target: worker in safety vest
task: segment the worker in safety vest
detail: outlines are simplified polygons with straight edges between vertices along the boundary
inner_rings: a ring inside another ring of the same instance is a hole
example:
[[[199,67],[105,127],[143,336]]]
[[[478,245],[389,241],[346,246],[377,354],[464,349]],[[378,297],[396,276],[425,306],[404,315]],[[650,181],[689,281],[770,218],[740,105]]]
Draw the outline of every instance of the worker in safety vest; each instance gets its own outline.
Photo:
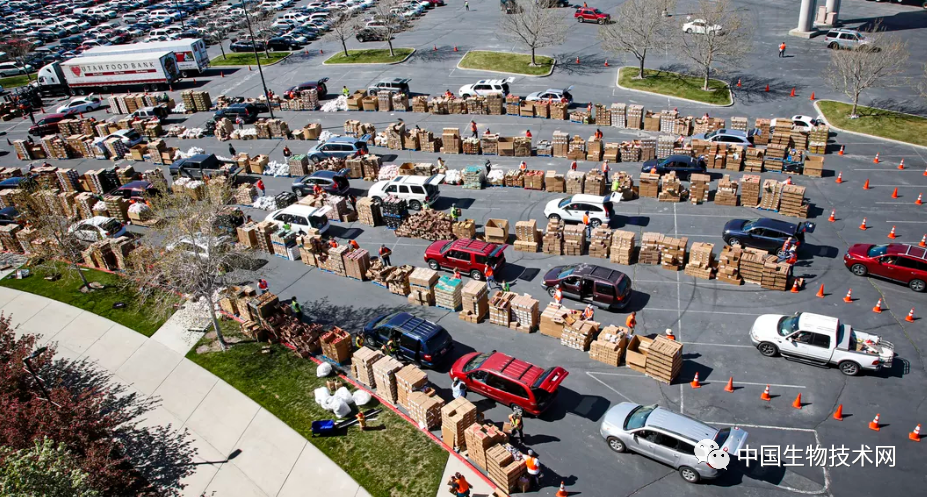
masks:
[[[784,182],[785,185],[792,185],[792,177],[790,176],[788,176],[786,180]]]
[[[478,129],[477,125],[475,121],[471,120],[470,126],[473,138],[477,138],[478,136]]]
[[[381,246],[378,253],[385,266],[391,266],[390,256],[392,251],[386,246],[381,244]]]
[[[470,492],[471,486],[464,476],[458,472],[454,474],[453,480],[455,485],[454,490],[457,497],[470,497]]]
[[[520,165],[519,164],[519,169],[523,172],[525,172],[527,169],[527,165],[525,161],[522,161]]]
[[[391,356],[395,356],[398,352],[398,347],[395,338],[390,338],[383,346],[381,349],[384,354]]]
[[[513,439],[517,437],[521,442],[523,439],[523,420],[522,415],[518,412],[512,412],[508,417],[509,423],[511,426],[511,436]]]
[[[450,216],[453,222],[457,222],[461,214],[461,210],[455,205],[457,204],[453,204],[450,210]]]
[[[313,186],[313,193],[316,197],[317,196],[323,193],[324,191],[322,187],[319,185],[317,184]]]
[[[607,159],[606,159],[603,163],[601,167],[601,171],[603,175],[606,179],[607,180],[610,170],[609,163]]]
[[[555,302],[558,306],[562,304],[561,303],[563,296],[562,291],[559,284],[555,287],[555,290],[553,296]]]
[[[619,179],[617,175],[615,175],[611,186],[611,189],[613,193],[617,192],[620,188],[620,184]]]
[[[531,138],[533,137],[530,131],[531,130],[526,130],[525,137],[527,138]]]
[[[357,241],[352,239],[349,243],[353,249],[357,250],[360,249],[359,245]]]
[[[345,86],[343,86],[342,93],[342,94],[344,97],[348,97],[350,94],[349,89]]]
[[[573,160],[570,167],[571,171],[576,171],[577,169],[577,162]]]
[[[527,471],[529,476],[533,481],[535,486],[539,488],[539,479],[541,472],[541,466],[539,459],[537,455],[534,451],[529,449],[528,454],[525,460],[526,464]]]
[[[486,264],[484,268],[484,275],[485,275],[488,287],[491,289],[494,284],[496,284],[494,277],[494,271],[492,267]]]
[[[582,320],[592,320],[594,316],[594,307],[590,304],[588,305],[587,305],[582,314]]]
[[[329,244],[330,248],[337,248],[338,246],[338,245],[337,241],[333,238],[331,240],[330,238]]]
[[[630,329],[633,333],[634,328],[635,328],[637,323],[636,318],[636,312],[631,312],[628,316],[626,320],[626,327]]]
[[[591,228],[589,215],[589,211],[586,211],[583,216],[582,222],[586,231],[586,236],[588,239],[591,235]]]
[[[259,279],[258,285],[261,292],[263,294],[268,292],[268,288],[269,286],[266,280],[262,278],[263,279]]]
[[[601,130],[597,128],[594,135],[596,139],[601,140],[603,137],[604,136]]]

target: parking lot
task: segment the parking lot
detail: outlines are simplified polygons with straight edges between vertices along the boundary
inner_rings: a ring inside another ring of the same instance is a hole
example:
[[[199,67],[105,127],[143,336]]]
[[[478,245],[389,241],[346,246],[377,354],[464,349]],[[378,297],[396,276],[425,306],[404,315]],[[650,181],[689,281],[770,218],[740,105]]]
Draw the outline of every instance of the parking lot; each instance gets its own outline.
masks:
[[[406,299],[370,284],[336,276],[299,263],[270,256],[261,274],[281,298],[298,298],[310,318],[355,332],[378,315],[403,309],[443,325],[457,342],[454,357],[473,351],[499,350],[544,367],[563,366],[570,373],[553,408],[538,419],[525,420],[526,445],[537,451],[545,468],[543,495],[553,495],[562,480],[573,495],[728,495],[769,496],[787,494],[869,495],[886,491],[916,494],[922,486],[925,457],[908,435],[925,418],[924,320],[904,321],[912,307],[918,317],[927,313],[925,296],[891,282],[854,276],[842,264],[847,247],[856,243],[886,243],[894,226],[900,243],[916,244],[927,232],[927,215],[914,201],[927,186],[927,150],[844,133],[832,133],[823,178],[793,176],[793,182],[806,187],[816,231],[808,235],[793,272],[807,282],[799,293],[769,291],[748,283],[740,287],[640,264],[622,266],[600,259],[507,251],[508,266],[495,279],[512,282],[512,291],[531,294],[545,306],[549,300],[540,285],[543,274],[553,266],[583,262],[617,268],[630,276],[635,294],[625,313],[596,312],[602,324],[623,324],[627,311],[637,311],[638,335],[659,334],[670,328],[684,345],[684,367],[677,381],[667,386],[627,368],[611,368],[538,333],[527,335],[487,323],[471,324],[440,308],[408,306]],[[682,115],[777,117],[816,113],[807,95],[814,90],[819,98],[842,98],[824,86],[819,72],[828,52],[817,40],[786,39],[794,58],[776,60],[775,47],[796,22],[795,2],[780,6],[750,0],[744,3],[758,18],[755,54],[743,68],[726,74],[745,82],[732,107],[716,108],[620,90],[614,85],[619,61],[608,62],[597,48],[593,26],[578,25],[565,45],[556,49],[559,66],[548,79],[517,77],[511,87],[518,94],[573,85],[576,102],[643,104],[648,111],[677,107]],[[471,49],[511,49],[493,33],[499,5],[487,0],[474,0],[467,13],[459,2],[435,9],[393,43],[418,49],[407,63],[394,66],[326,66],[321,63],[338,47],[320,42],[263,71],[269,87],[278,92],[300,82],[327,77],[330,94],[346,85],[352,92],[386,77],[412,77],[412,93],[434,95],[492,75],[455,68],[463,53]],[[739,464],[718,480],[697,486],[685,483],[672,468],[637,455],[612,453],[598,432],[605,410],[619,402],[656,403],[720,427],[734,424],[748,431],[750,448],[795,446],[801,466]],[[861,331],[877,334],[894,344],[897,355],[891,369],[849,378],[833,368],[818,368],[758,354],[747,332],[760,314],[790,314],[801,311],[833,316]],[[715,244],[715,255],[720,251],[722,226],[728,219],[766,217],[796,221],[772,212],[713,204],[665,203],[647,198],[619,203],[611,227],[641,233],[654,232]],[[512,188],[465,189],[443,185],[436,209],[447,210],[454,203],[481,228],[488,219],[535,220],[545,227],[544,205],[561,194]],[[294,128],[313,121],[338,134],[347,118],[373,123],[379,131],[399,119],[438,133],[445,127],[459,127],[463,135],[473,116],[406,113],[274,112]],[[925,60],[925,13],[911,7],[845,0],[842,18],[863,23],[880,14],[911,39],[912,60]],[[393,249],[392,263],[422,266],[427,241],[396,237],[391,230],[354,223],[334,223],[330,233],[342,241],[352,239],[373,252],[382,243]],[[215,95],[255,97],[262,93],[259,72],[242,67],[216,70],[174,89],[201,88]],[[555,129],[588,137],[596,128],[566,122],[498,116],[474,116],[478,126],[510,137],[530,130],[535,139],[549,139]],[[806,457],[806,447],[895,448],[893,465],[859,460],[853,451],[842,467],[839,458],[814,466]],[[282,161],[284,145],[301,154],[316,142],[255,140],[231,142],[238,151]],[[228,157],[228,144],[211,137],[193,140],[167,139],[169,145]],[[482,164],[487,158],[499,169],[515,169],[522,158],[442,156],[450,169]],[[439,154],[371,148],[386,163],[435,162]],[[878,94],[878,101],[916,105],[912,87],[901,84]],[[510,410],[472,393],[470,397],[491,421],[502,422]],[[527,160],[530,169],[568,171],[569,160],[534,156]],[[656,134],[603,127],[606,141],[627,140]],[[212,114],[171,115],[167,122],[200,128]],[[83,172],[109,163],[86,159],[47,162]],[[444,398],[451,398],[446,366],[428,374]],[[293,178],[263,177],[269,195],[289,190]],[[28,120],[0,125],[11,140],[25,138]],[[616,163],[611,169],[630,172],[636,183],[641,163]],[[372,183],[352,179],[352,194],[363,197]],[[870,431],[866,424],[880,413],[882,431]],[[836,406],[843,405],[845,421],[831,418]],[[657,55],[650,66],[679,62]],[[2,157],[3,165],[21,165],[13,154]],[[246,208],[248,214],[261,221],[267,212]],[[704,387],[697,389],[688,386],[697,372]],[[724,171],[711,169],[714,190]],[[800,392],[804,406],[799,411],[790,405]],[[885,313],[870,310],[881,297]],[[618,1],[592,6],[611,11]],[[759,400],[768,384],[773,400]],[[585,161],[578,167],[588,171],[599,164]],[[732,376],[735,392],[722,390]],[[101,120],[109,116],[102,110],[90,114]],[[850,288],[854,303],[841,300]],[[764,178],[786,179],[775,173],[763,173]],[[912,63],[910,77],[924,68]],[[464,15],[472,17],[465,26],[457,21]],[[801,98],[787,97],[793,86]],[[680,2],[680,16],[691,2]],[[824,284],[825,298],[814,297]],[[826,221],[833,209],[837,221]],[[864,217],[869,229],[858,229]],[[843,157],[834,152],[845,145]]]

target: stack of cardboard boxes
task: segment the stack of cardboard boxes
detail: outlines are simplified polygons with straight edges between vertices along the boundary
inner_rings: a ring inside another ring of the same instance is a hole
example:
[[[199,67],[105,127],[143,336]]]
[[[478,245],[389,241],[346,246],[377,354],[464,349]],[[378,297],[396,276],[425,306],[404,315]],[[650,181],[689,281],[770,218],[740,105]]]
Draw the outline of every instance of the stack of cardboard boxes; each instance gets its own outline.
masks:
[[[593,170],[586,175],[584,185],[584,193],[592,195],[604,196],[609,189],[608,179],[598,170]]]
[[[642,237],[642,241],[638,256],[638,264],[656,265],[660,263],[660,249],[664,236],[663,234],[651,232],[645,232]]]
[[[639,195],[643,198],[657,198],[659,194],[659,186],[660,178],[659,174],[641,173],[640,178]]]
[[[445,275],[440,277],[434,287],[435,305],[441,308],[455,312],[461,310],[462,300],[462,294],[463,284],[462,280]]]
[[[585,173],[578,171],[569,171],[566,176],[566,193],[571,194],[582,194],[584,190],[583,190],[585,178]]]
[[[717,190],[715,194],[714,201],[716,204],[735,207],[738,205],[738,194],[737,196],[738,184],[736,181],[731,180],[730,175],[724,175],[724,177],[719,181]]]
[[[664,236],[660,243],[661,259],[660,263],[663,268],[677,271],[682,268],[685,261],[685,254],[688,241],[687,237],[676,238]]]
[[[693,243],[689,253],[689,261],[685,268],[685,274],[702,279],[711,279],[714,261],[713,256],[713,248],[714,244],[701,242]]]
[[[662,176],[662,182],[660,192],[657,199],[661,202],[681,202],[683,191],[680,181],[673,170],[668,173]]]
[[[539,320],[539,302],[526,294],[525,295],[517,296],[511,301],[511,314],[512,320],[509,326],[510,328],[523,333],[530,333],[537,328]]]
[[[774,179],[766,179],[763,181],[762,192],[762,198],[759,205],[759,208],[767,210],[776,211],[779,209],[783,188],[783,183]]]
[[[588,252],[591,257],[602,258],[609,258],[609,248],[611,243],[612,231],[606,227],[601,226],[592,230],[591,235]]]
[[[652,339],[638,335],[633,335],[629,340],[626,349],[626,364],[631,369],[646,374],[646,367],[648,350],[654,339]]]
[[[552,337],[556,339],[560,339],[562,335],[565,324],[572,324],[576,319],[576,312],[552,302],[545,309],[541,314],[539,322],[539,332],[544,335]]]
[[[565,325],[560,338],[562,345],[571,348],[584,351],[588,351],[593,340],[599,329],[599,323],[588,320],[576,320],[571,324]]]
[[[787,216],[802,218],[807,218],[809,206],[805,201],[804,196],[807,187],[791,184],[793,185],[783,185],[779,207],[779,212]]]
[[[515,226],[516,228],[516,237],[517,239],[514,245],[515,250],[525,252],[538,252],[538,233],[536,220],[532,220],[526,221],[517,221]]]
[[[564,238],[563,249],[564,255],[579,256],[583,254],[586,240],[586,230],[581,224],[579,225],[568,225],[563,228],[563,240]]]
[[[373,388],[376,386],[375,381],[375,376],[374,365],[384,358],[384,354],[380,351],[366,347],[362,347],[353,353],[351,367],[353,376],[366,386]]]
[[[441,409],[442,423],[441,421],[442,440],[448,447],[462,449],[466,448],[466,439],[465,434],[467,427],[476,423],[477,413],[477,409],[475,405],[463,397],[459,397],[444,405]]]
[[[409,405],[407,409],[411,418],[421,427],[432,429],[441,424],[441,410],[445,403],[442,398],[434,394],[430,395],[420,391],[415,391],[410,393],[407,400]]]
[[[440,277],[437,272],[427,268],[416,268],[411,274],[409,278],[410,288],[410,292],[407,298],[409,303],[415,305],[422,305],[426,306],[435,305],[435,298],[434,287]]]
[[[542,239],[542,250],[545,254],[556,255],[563,255],[563,224],[559,221],[551,220],[549,221]]]
[[[740,202],[743,207],[755,207],[759,205],[760,201],[760,183],[761,177],[758,175],[744,175],[741,179],[741,193]]]
[[[490,323],[501,326],[508,327],[511,322],[511,304],[517,294],[510,292],[498,292],[490,298],[489,303],[490,319]]]
[[[740,275],[740,263],[744,250],[740,247],[732,247],[725,245],[721,251],[718,262],[716,278],[727,283],[735,285],[741,285],[744,281]]]
[[[396,379],[396,373],[400,371],[403,367],[402,363],[395,358],[390,356],[384,356],[373,365],[373,371],[377,395],[382,399],[394,405],[398,402],[398,391]]]
[[[548,170],[545,174],[544,180],[545,190],[549,192],[562,193],[566,191],[564,175],[551,170]]]
[[[509,446],[498,444],[486,450],[486,460],[487,472],[490,478],[497,487],[508,495],[518,490],[518,480],[527,473],[526,463],[524,458],[515,448],[511,453],[508,449]],[[516,459],[514,452],[518,453],[519,457]]]
[[[467,428],[465,432],[465,444],[467,448],[467,456],[473,463],[483,470],[487,470],[486,457],[486,451],[491,447],[505,441],[507,437],[504,433],[491,424],[482,425],[475,423]]]
[[[709,201],[709,187],[711,179],[709,175],[705,174],[692,174],[690,177],[690,186],[689,199],[694,204],[698,204]]]
[[[589,350],[590,359],[617,367],[619,366],[627,346],[628,340],[629,330],[623,327],[619,327],[611,325],[601,330],[596,340],[591,343]]]
[[[488,297],[488,288],[485,282],[474,280],[469,280],[462,290],[462,305],[463,309],[459,315],[460,319],[473,323],[480,323],[485,317],[489,310]]]
[[[680,371],[682,366],[682,351],[683,347],[682,343],[677,341],[668,339],[664,336],[660,334],[647,349],[645,365],[645,374],[663,383],[670,384]]]
[[[635,233],[629,231],[617,230],[612,233],[611,239],[610,256],[611,262],[624,265],[631,265],[635,247]]]

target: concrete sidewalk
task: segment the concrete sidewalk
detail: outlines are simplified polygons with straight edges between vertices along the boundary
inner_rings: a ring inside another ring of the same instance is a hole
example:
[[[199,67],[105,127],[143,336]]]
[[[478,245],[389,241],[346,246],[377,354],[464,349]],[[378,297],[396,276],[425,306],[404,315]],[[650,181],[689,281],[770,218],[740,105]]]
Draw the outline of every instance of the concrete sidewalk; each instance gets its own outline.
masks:
[[[189,496],[272,497],[320,496],[333,497],[362,497],[370,494],[312,444],[269,412],[222,380],[183,357],[200,337],[171,318],[151,339],[102,317],[44,297],[0,287],[0,311],[11,318],[18,335],[26,333],[41,334],[41,343],[56,343],[59,357],[73,359],[84,358],[113,373],[116,379],[142,394],[161,397],[161,406],[148,413],[142,424],[187,427],[197,450],[197,471],[183,481],[187,486],[182,494]],[[222,462],[236,449],[242,452],[229,462]]]

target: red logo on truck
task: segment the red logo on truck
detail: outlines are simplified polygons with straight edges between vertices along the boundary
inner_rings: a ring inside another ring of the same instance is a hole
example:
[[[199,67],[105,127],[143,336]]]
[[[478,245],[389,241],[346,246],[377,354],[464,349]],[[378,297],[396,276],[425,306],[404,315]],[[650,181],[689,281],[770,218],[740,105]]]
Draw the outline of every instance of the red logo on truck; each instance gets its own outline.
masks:
[[[79,66],[71,66],[71,70],[75,75],[79,77],[81,74],[81,70]]]

